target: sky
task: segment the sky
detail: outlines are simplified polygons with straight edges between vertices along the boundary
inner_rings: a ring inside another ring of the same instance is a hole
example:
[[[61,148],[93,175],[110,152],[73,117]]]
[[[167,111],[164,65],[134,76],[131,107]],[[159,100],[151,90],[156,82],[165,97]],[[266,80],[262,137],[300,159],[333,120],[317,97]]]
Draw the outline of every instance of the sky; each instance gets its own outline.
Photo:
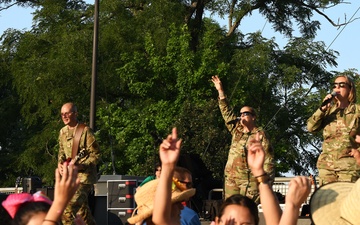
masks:
[[[321,23],[321,30],[318,31],[315,41],[323,41],[327,48],[340,52],[337,60],[338,64],[337,68],[328,67],[329,70],[343,71],[349,69],[353,69],[360,70],[359,54],[360,52],[360,43],[358,42],[360,29],[360,0],[349,0],[350,4],[345,4],[326,10],[325,13],[335,22],[340,21],[340,23],[345,22],[345,17],[348,21],[351,17],[359,18],[342,28],[338,28],[333,26],[321,16],[315,15],[315,16]],[[7,28],[24,29],[29,29],[32,24],[32,8],[11,7],[11,8],[0,12],[0,36]],[[267,23],[259,14],[255,13],[251,16],[242,21],[240,28],[243,33],[262,31],[263,36],[269,39],[275,36],[275,41],[279,44],[280,48],[286,44],[288,40],[281,35],[274,32],[271,27],[271,24]],[[227,26],[227,21],[213,15],[214,20],[218,21],[221,26]],[[89,4],[94,4],[94,1],[86,0]]]
[[[325,14],[336,23],[338,22],[342,23],[346,20],[349,21],[351,17],[359,18],[344,27],[339,28],[332,25],[323,17],[315,13],[313,18],[315,18],[321,22],[321,28],[317,31],[317,35],[314,41],[320,41],[324,42],[327,49],[331,49],[339,52],[339,56],[337,57],[338,67],[334,68],[328,66],[328,70],[342,71],[353,68],[359,70],[360,70],[359,54],[360,50],[359,36],[360,30],[360,0],[350,0],[351,4],[344,4],[324,11]],[[282,35],[274,32],[270,23],[267,23],[265,19],[255,12],[251,17],[245,18],[241,23],[240,28],[243,33],[247,33],[261,31],[263,37],[270,39],[275,37],[275,41],[281,49],[289,40]],[[227,17],[224,21],[214,15],[213,19],[219,22],[223,26],[227,25]],[[296,32],[296,27],[295,30],[294,36],[299,36],[299,32]]]

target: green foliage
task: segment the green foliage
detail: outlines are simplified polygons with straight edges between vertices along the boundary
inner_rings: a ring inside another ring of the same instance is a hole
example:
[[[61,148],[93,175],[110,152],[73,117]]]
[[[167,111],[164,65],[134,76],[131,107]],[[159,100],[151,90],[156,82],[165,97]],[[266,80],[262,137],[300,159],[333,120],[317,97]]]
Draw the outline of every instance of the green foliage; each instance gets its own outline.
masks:
[[[101,147],[103,163],[99,166],[103,173],[111,174],[146,175],[151,174],[156,161],[159,142],[176,126],[183,141],[182,154],[197,154],[216,178],[222,179],[231,137],[225,127],[217,105],[217,94],[210,80],[211,76],[217,74],[221,77],[231,104],[237,113],[242,105],[252,105],[258,113],[257,123],[269,132],[276,155],[278,175],[290,171],[296,174],[309,174],[309,169],[315,169],[316,158],[320,150],[321,135],[311,135],[306,131],[305,124],[307,119],[319,105],[321,99],[330,88],[329,81],[336,75],[337,71],[327,71],[327,66],[336,66],[337,51],[327,50],[324,43],[312,41],[320,23],[310,20],[315,7],[321,9],[340,1],[304,1],[300,4],[293,1],[235,1],[234,9],[221,0],[206,2],[194,8],[186,1],[169,0],[151,1],[105,1],[101,2],[97,67],[97,87],[96,136]],[[78,106],[81,121],[88,122],[91,83],[93,36],[93,6],[80,1],[48,1],[39,2],[23,1],[35,7],[33,28],[28,31],[7,30],[1,37],[0,66],[0,91],[1,99],[0,116],[8,123],[0,125],[0,163],[2,163],[0,184],[8,186],[14,183],[17,176],[39,175],[48,185],[53,182],[58,150],[57,137],[62,124],[59,115],[61,105],[65,102],[74,101]],[[243,34],[237,29],[242,18],[250,14],[257,9],[278,31],[291,36],[293,19],[300,27],[303,36],[291,39],[284,49],[280,49],[273,39],[267,40],[258,33]],[[205,9],[221,15],[229,15],[232,22],[228,32],[209,18],[198,19]],[[354,75],[358,71],[350,70],[345,72]],[[7,4],[13,1],[0,1]]]

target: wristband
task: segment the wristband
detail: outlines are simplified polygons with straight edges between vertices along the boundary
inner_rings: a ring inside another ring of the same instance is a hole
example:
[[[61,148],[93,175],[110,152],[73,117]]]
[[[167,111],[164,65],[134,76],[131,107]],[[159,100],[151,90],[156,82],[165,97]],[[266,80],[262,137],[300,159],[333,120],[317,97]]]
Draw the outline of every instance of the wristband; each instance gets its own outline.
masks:
[[[58,222],[53,220],[45,219],[44,218],[43,222],[50,222],[54,224],[58,224]]]
[[[261,183],[266,184],[268,183],[270,179],[268,174],[266,173],[263,174],[255,177],[256,178],[256,182],[259,184]]]

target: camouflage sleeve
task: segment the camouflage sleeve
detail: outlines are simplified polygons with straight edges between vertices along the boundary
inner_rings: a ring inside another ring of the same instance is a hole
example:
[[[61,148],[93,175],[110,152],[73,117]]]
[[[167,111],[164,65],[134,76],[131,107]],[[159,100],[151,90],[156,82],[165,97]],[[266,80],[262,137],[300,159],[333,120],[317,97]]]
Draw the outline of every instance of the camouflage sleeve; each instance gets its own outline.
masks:
[[[85,127],[85,128],[81,137],[80,147],[80,151],[84,150],[85,154],[83,158],[79,159],[79,163],[83,165],[91,165],[89,164],[97,165],[100,159],[100,149],[93,132],[89,127]]]
[[[220,111],[225,122],[225,124],[227,128],[231,133],[234,128],[235,128],[237,118],[233,111],[229,106],[228,102],[227,102],[226,98],[224,99],[219,99],[219,105]]]
[[[58,140],[59,146],[58,159],[58,163],[62,163],[61,164],[66,161],[66,157],[65,152],[63,146],[63,144],[61,138],[62,131],[60,131],[59,134]]]
[[[317,109],[315,113],[307,120],[307,128],[309,132],[316,132],[322,129],[323,128],[322,123],[322,121],[325,115],[325,112],[323,112],[319,109]]]
[[[354,126],[353,130],[354,129],[356,133],[356,135],[360,135],[360,105],[357,104],[355,105],[356,109],[356,113],[355,117],[356,117]]]
[[[264,148],[265,154],[264,168],[265,172],[269,175],[271,184],[272,184],[275,178],[274,159],[274,151],[267,135],[263,130],[262,133],[262,144]]]

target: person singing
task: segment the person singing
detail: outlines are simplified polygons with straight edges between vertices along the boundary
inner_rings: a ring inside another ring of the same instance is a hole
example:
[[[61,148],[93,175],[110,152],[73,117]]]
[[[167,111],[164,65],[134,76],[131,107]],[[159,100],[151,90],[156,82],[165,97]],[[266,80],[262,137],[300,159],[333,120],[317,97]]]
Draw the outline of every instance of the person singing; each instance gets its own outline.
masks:
[[[320,186],[330,182],[343,181],[355,182],[359,178],[360,172],[360,168],[356,163],[356,158],[360,157],[358,147],[360,146],[356,141],[359,137],[360,132],[359,119],[360,108],[356,101],[356,92],[355,85],[352,79],[346,75],[343,74],[336,77],[333,86],[333,94],[327,94],[323,100],[323,103],[307,121],[307,128],[309,132],[317,132],[323,129],[323,138],[322,151],[317,162],[317,166]]]
[[[234,194],[240,194],[248,197],[258,203],[259,203],[259,193],[255,178],[251,173],[250,169],[247,162],[247,154],[248,154],[246,146],[251,140],[255,138],[256,134],[260,132],[260,140],[265,152],[264,170],[269,176],[269,184],[272,185],[274,178],[274,164],[273,160],[274,156],[274,151],[265,132],[262,128],[257,127],[255,122],[256,118],[255,110],[249,106],[242,107],[240,111],[240,118],[237,117],[229,106],[224,92],[221,80],[218,76],[212,76],[212,80],[219,95],[219,107],[225,122],[227,128],[230,132],[232,136],[232,141],[228,156],[227,164],[226,164],[224,172],[225,179],[224,188],[224,200]]]

